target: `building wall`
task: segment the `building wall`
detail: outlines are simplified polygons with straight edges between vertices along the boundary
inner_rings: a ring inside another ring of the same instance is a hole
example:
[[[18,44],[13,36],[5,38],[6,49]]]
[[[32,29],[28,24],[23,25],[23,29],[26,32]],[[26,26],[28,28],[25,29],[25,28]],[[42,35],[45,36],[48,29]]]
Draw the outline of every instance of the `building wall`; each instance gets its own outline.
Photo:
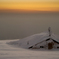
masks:
[[[59,47],[59,44],[55,43],[54,41],[50,39],[51,40],[45,41],[44,41],[36,45],[36,47],[34,44],[33,48],[44,48],[48,49],[48,43],[52,43],[51,42],[53,43],[53,48],[55,48]]]

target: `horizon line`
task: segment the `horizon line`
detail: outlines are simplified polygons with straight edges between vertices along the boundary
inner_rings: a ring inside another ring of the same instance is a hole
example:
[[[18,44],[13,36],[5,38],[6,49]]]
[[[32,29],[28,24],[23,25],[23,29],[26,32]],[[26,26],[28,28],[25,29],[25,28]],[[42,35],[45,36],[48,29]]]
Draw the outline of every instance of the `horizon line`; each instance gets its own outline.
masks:
[[[42,12],[59,12],[59,10],[55,11],[57,10],[31,10],[19,9],[0,9],[0,12],[10,12],[19,13],[17,12],[22,13],[31,13],[29,12],[33,13]]]

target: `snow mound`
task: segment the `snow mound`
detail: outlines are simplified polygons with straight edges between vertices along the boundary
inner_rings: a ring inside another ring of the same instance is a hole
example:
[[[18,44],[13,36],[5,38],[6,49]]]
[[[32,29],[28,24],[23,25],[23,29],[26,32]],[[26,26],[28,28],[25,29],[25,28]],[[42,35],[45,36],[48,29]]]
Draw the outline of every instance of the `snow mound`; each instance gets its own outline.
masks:
[[[21,39],[17,41],[11,42],[9,44],[17,46],[24,48],[27,48],[36,44],[37,43],[41,42],[49,38],[49,33],[47,32],[42,32],[44,33],[36,34],[35,34],[31,36]],[[52,33],[51,38],[59,42],[59,37],[58,39],[57,35],[53,34]]]

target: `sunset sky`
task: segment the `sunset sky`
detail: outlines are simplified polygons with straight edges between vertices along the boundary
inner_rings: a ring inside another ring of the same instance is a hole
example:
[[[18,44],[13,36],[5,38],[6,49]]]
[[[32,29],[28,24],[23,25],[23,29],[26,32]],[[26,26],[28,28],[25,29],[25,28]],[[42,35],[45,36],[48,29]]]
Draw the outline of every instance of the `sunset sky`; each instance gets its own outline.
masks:
[[[55,11],[59,12],[59,0],[0,0],[0,11],[23,11],[21,12],[26,11],[26,12],[29,11]]]

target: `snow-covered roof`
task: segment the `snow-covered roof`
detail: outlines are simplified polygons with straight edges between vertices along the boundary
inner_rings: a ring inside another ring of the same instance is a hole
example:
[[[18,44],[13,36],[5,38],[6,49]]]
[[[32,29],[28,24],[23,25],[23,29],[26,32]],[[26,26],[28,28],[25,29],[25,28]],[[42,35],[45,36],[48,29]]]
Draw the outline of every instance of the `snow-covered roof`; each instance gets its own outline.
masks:
[[[49,33],[47,32],[42,32],[44,33],[36,34],[35,34],[31,36],[24,38],[19,41],[21,44],[21,46],[26,47],[24,46],[29,47],[34,45],[47,39],[50,38],[49,35]],[[54,34],[53,35],[52,33],[51,38],[59,42],[59,38]],[[27,45],[27,43],[28,41],[29,45]]]

